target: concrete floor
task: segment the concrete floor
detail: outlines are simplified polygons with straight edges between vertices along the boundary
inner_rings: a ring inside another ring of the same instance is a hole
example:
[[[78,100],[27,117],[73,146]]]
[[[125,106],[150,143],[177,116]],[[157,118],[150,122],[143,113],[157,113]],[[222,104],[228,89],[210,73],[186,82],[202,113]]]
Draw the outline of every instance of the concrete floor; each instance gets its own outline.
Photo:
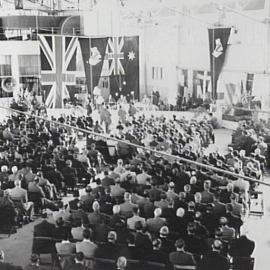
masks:
[[[263,190],[264,194],[264,207],[265,213],[263,217],[249,216],[246,220],[246,225],[249,232],[249,237],[256,241],[256,247],[254,252],[255,262],[255,270],[270,270],[270,256],[268,256],[268,251],[270,254],[270,231],[268,226],[270,226],[270,187],[265,186],[261,186],[261,190]],[[32,244],[33,226],[39,222],[39,220],[31,223],[18,230],[18,232],[9,238],[4,239],[0,239],[0,249],[4,249],[6,256],[6,261],[19,265],[25,266],[27,264],[31,251]],[[231,130],[219,129],[216,132],[216,145],[221,152],[226,152],[227,146],[231,140]],[[270,177],[266,175],[264,181],[270,183]],[[48,258],[45,259],[48,261]]]

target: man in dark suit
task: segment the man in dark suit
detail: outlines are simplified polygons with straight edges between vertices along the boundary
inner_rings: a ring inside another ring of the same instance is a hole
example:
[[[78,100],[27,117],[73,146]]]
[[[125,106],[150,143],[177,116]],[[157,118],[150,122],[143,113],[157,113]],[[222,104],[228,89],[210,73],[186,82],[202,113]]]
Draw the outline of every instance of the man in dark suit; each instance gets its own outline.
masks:
[[[1,250],[0,253],[0,269],[3,270],[22,270],[22,267],[18,266],[13,266],[12,264],[6,263],[4,262],[4,258],[5,256],[3,250]]]
[[[164,252],[160,250],[161,248],[162,243],[160,239],[156,239],[152,241],[153,249],[154,250],[149,251],[146,256],[145,260],[147,261],[160,263],[167,264],[168,262],[168,255]]]
[[[47,213],[43,213],[42,216],[42,221],[38,224],[34,226],[34,237],[53,237],[53,234],[55,229],[55,225],[47,221]]]
[[[243,232],[239,238],[233,240],[230,246],[229,251],[230,256],[235,257],[250,257],[252,254],[254,250],[255,246],[255,242],[247,238],[246,232]]]
[[[84,265],[84,256],[82,252],[78,252],[75,257],[75,264],[69,264],[63,269],[66,270],[88,270],[89,268],[85,266]]]
[[[169,260],[172,265],[186,265],[191,266],[196,265],[195,259],[194,258],[192,254],[187,252],[184,250],[185,244],[184,240],[180,238],[175,243],[176,251],[171,252],[169,255]]]
[[[117,235],[115,231],[111,231],[108,233],[107,242],[98,247],[95,253],[95,257],[101,258],[112,259],[117,259],[119,256],[119,248],[116,243],[117,239]]]
[[[33,233],[34,237],[53,237],[54,232],[55,228],[55,225],[50,223],[46,220],[47,218],[47,213],[43,213],[42,216],[42,221],[38,224],[34,226],[34,231]],[[53,241],[39,240],[38,241],[34,240],[33,243],[32,252],[35,253],[40,253],[36,251],[39,251],[41,247],[42,249],[42,250],[46,251],[50,250],[53,252],[55,252],[54,242]]]
[[[215,240],[212,246],[212,252],[203,256],[203,257],[200,264],[200,270],[229,270],[230,268],[230,264],[227,258],[221,255],[220,252],[222,249],[222,244],[220,240]]]
[[[64,167],[62,171],[64,178],[64,182],[66,185],[66,187],[70,187],[70,188],[74,189],[75,186],[77,182],[77,173],[76,169],[72,167],[72,162],[71,160],[67,160],[66,163],[66,167]]]
[[[120,255],[120,256],[124,256],[127,259],[131,259],[135,260],[140,259],[140,255],[139,251],[135,245],[135,238],[134,234],[130,233],[127,238],[127,246],[123,246],[123,248],[121,248]]]

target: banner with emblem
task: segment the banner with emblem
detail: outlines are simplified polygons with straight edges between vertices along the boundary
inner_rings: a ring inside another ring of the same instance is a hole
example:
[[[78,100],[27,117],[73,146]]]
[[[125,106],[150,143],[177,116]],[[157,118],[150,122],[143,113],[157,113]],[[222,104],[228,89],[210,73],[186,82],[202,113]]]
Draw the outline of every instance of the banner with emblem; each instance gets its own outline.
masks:
[[[211,81],[212,85],[212,97],[217,100],[217,83],[224,64],[229,39],[231,31],[231,28],[214,28],[212,29],[208,29],[209,38],[210,60]]]
[[[88,89],[88,93],[93,93],[93,89],[100,84],[99,83],[99,82],[103,65],[105,58],[105,53],[108,39],[107,37],[101,38],[89,38],[81,37],[83,38],[79,38],[80,49],[81,51],[82,57],[85,73],[86,81],[86,85]]]
[[[122,95],[129,99],[139,99],[139,36],[132,36],[128,37],[126,36],[124,37],[112,37],[108,38],[106,49],[105,56],[101,73],[102,78],[106,76],[110,78],[110,93],[116,100]]]

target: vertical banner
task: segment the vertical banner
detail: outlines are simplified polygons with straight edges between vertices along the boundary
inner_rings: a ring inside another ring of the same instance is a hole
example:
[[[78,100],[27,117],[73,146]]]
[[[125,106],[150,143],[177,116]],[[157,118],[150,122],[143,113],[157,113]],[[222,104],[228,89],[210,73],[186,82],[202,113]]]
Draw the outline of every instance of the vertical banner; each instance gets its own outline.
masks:
[[[86,80],[86,84],[88,89],[88,93],[92,93],[95,86],[98,86],[99,81],[101,76],[101,72],[103,67],[103,63],[105,59],[105,54],[108,38],[79,38],[79,42],[81,50],[85,73]]]
[[[211,80],[212,86],[212,95],[213,99],[217,99],[217,83],[224,64],[229,39],[231,31],[231,28],[215,28],[211,29],[208,29],[209,39],[210,61]]]
[[[69,37],[53,35],[39,35],[40,50],[41,70],[41,75],[42,89],[44,93],[45,103],[48,108],[62,108],[64,105],[64,100],[70,98],[70,92],[75,88],[76,82],[76,54],[78,38],[76,37]]]
[[[139,36],[133,36],[131,37],[110,37],[108,40],[102,69],[101,74],[102,77],[110,77],[110,94],[117,99],[122,95],[129,99],[139,99]]]

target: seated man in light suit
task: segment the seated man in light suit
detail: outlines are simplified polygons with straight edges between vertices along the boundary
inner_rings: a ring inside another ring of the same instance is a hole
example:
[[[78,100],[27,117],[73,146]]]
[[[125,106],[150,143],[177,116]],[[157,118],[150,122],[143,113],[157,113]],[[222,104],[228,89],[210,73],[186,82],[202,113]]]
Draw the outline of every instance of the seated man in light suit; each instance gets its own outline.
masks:
[[[93,233],[91,229],[85,229],[83,232],[83,236],[84,238],[82,242],[77,242],[76,245],[76,251],[78,252],[82,252],[86,258],[87,264],[87,266],[92,267],[90,259],[88,262],[87,258],[92,258],[94,255],[96,251],[98,246],[93,242],[92,241],[92,235]]]
[[[15,187],[9,190],[9,194],[11,198],[11,199],[16,201],[21,202],[22,210],[24,210],[27,214],[31,221],[31,217],[33,206],[33,202],[29,202],[28,199],[27,191],[25,189],[21,188],[21,181],[19,180],[14,181]]]

